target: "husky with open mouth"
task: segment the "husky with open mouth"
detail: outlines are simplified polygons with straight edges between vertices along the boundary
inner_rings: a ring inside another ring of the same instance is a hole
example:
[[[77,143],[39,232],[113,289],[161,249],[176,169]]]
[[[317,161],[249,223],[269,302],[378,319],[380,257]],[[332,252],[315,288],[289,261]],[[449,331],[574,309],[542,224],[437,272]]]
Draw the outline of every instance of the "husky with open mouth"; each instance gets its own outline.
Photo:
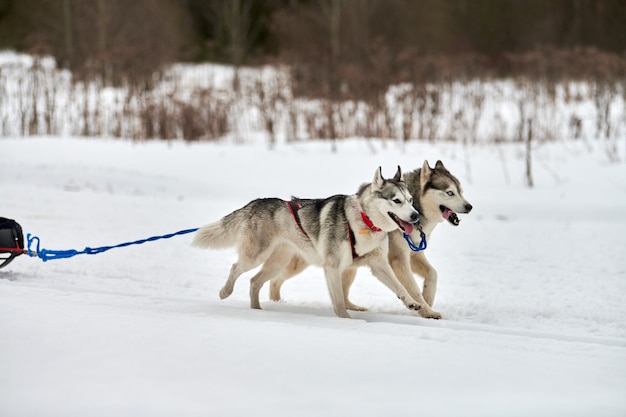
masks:
[[[413,197],[413,206],[421,214],[420,225],[408,234],[413,242],[420,242],[422,231],[427,242],[433,230],[439,223],[447,221],[454,226],[458,226],[461,220],[456,213],[469,213],[473,206],[464,198],[462,186],[457,178],[449,172],[441,161],[438,161],[432,169],[426,160],[421,167],[404,175],[408,189]],[[424,251],[415,252],[410,249],[401,231],[394,231],[389,234],[389,262],[396,276],[411,296],[423,306],[418,312],[422,317],[439,319],[442,315],[433,309],[437,286],[437,272],[427,259]],[[283,271],[270,281],[270,298],[275,301],[281,300],[280,290],[284,281],[296,275],[308,266],[303,258],[294,257]],[[349,291],[356,274],[356,267],[345,270],[342,278],[345,303],[348,309],[362,311],[367,309],[349,301]],[[414,273],[424,278],[422,291],[414,277]],[[305,205],[308,200],[301,200]]]
[[[392,271],[388,258],[389,232],[413,234],[420,213],[413,207],[413,199],[404,181],[400,166],[392,179],[384,179],[380,167],[376,171],[372,183],[363,185],[355,195],[337,195],[324,199],[310,200],[305,204],[274,198],[257,199],[217,221],[202,227],[196,233],[192,244],[202,248],[220,248],[235,247],[238,252],[238,259],[232,266],[226,283],[220,292],[222,300],[232,293],[236,281],[240,275],[262,264],[261,270],[251,279],[250,288],[251,307],[260,309],[259,292],[265,282],[280,275],[295,258],[308,265],[322,265],[336,316],[349,317],[341,278],[344,272],[359,265],[367,265],[378,279],[395,293],[409,309],[420,310],[425,303],[414,300]]]

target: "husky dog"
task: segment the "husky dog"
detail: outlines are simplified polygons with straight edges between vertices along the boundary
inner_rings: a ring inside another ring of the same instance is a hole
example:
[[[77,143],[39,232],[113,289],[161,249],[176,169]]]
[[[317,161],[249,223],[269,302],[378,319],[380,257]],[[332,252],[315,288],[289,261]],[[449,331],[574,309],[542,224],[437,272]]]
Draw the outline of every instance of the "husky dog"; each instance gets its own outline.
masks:
[[[422,167],[404,175],[407,186],[414,199],[413,206],[421,215],[419,227],[409,234],[413,242],[421,241],[420,232],[424,233],[427,241],[436,225],[445,220],[456,227],[461,222],[456,213],[469,213],[473,206],[463,197],[461,184],[458,179],[449,172],[441,161],[437,161],[433,169],[425,160]],[[394,231],[389,234],[389,262],[396,276],[411,296],[424,307],[418,310],[422,317],[439,319],[442,315],[432,309],[436,293],[437,279],[437,272],[425,257],[424,251],[412,252],[400,231]],[[296,275],[308,266],[305,260],[295,256],[280,275],[270,281],[270,298],[275,301],[281,301],[280,289],[284,281]],[[352,267],[346,270],[343,275],[343,292],[347,309],[364,311],[367,309],[354,304],[349,300],[349,290],[355,278],[356,268]],[[424,278],[423,290],[422,292],[414,278],[413,272]]]
[[[238,259],[232,266],[226,283],[219,293],[222,300],[232,293],[236,281],[240,275],[262,264],[262,269],[251,279],[250,288],[251,308],[260,309],[259,292],[265,282],[277,276],[286,269],[293,258],[301,259],[304,263],[323,267],[332,302],[337,316],[349,318],[343,292],[342,275],[347,269],[357,265],[368,265],[376,277],[396,294],[409,309],[418,310],[425,305],[413,299],[394,274],[388,260],[388,233],[397,230],[411,234],[414,230],[414,224],[419,218],[419,213],[413,208],[413,199],[408,190],[399,166],[393,179],[384,179],[380,167],[376,170],[372,184],[363,184],[356,195],[336,195],[325,199],[313,200],[308,204],[300,206],[296,203],[274,198],[257,199],[217,221],[201,227],[195,236],[192,244],[202,248],[216,248],[237,247]]]

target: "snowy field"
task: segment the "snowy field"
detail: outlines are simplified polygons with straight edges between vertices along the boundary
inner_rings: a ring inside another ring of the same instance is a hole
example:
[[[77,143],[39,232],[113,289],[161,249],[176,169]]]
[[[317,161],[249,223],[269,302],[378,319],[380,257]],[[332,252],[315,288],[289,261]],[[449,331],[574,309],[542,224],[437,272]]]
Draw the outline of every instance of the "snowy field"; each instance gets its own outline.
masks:
[[[334,155],[326,141],[280,146],[269,152],[263,145],[197,144],[154,142],[138,144],[125,141],[56,138],[0,139],[0,216],[14,218],[47,249],[79,249],[115,244],[204,225],[259,197],[316,197],[353,193],[361,183],[370,181],[378,165],[390,177],[399,163],[406,171],[440,159],[463,181],[466,198],[475,206],[457,228],[442,223],[433,234],[426,254],[440,274],[435,308],[445,316],[441,321],[426,320],[405,309],[399,300],[364,269],[359,270],[351,299],[370,308],[349,320],[335,318],[321,269],[312,267],[283,286],[283,303],[272,303],[263,290],[261,311],[249,309],[247,274],[240,279],[233,295],[222,302],[217,295],[236,256],[233,250],[203,251],[189,246],[193,235],[45,263],[22,255],[0,273],[0,416],[376,416],[626,416],[626,163],[609,165],[601,145],[570,142],[536,147],[534,157],[535,189],[525,188],[522,149],[515,146],[465,148],[454,145],[399,144],[353,140],[340,142]]]

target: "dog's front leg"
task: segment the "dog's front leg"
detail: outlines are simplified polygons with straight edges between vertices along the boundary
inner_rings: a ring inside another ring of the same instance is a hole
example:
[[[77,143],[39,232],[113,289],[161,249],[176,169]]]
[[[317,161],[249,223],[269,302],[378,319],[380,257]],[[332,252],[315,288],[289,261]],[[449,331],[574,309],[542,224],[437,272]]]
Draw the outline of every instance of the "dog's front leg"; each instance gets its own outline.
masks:
[[[425,263],[419,263],[424,267],[428,264],[422,252],[414,253],[407,247],[400,234],[393,234],[390,237],[390,247],[388,259],[395,276],[408,293],[424,307],[418,311],[421,317],[428,318],[441,319],[441,314],[431,309],[431,303],[434,298],[434,292],[431,299],[426,299],[426,293],[423,294],[416,281],[413,272],[418,272],[413,269],[414,265],[413,261],[417,259],[423,259]],[[436,290],[436,274],[435,281],[427,281],[434,286],[430,287],[424,286],[424,292],[429,288]],[[434,268],[429,268],[434,272]]]
[[[344,318],[348,318],[352,317],[348,313],[345,302],[342,281],[342,270],[334,265],[328,264],[324,266],[324,271],[329,291],[335,312],[338,317]]]
[[[423,299],[420,293],[419,300],[414,299],[398,279],[394,273],[386,259],[376,258],[370,261],[370,267],[374,276],[376,276],[379,280],[396,294],[399,299],[403,301],[407,308],[418,311],[422,317],[439,319],[442,316],[438,313],[433,311]]]
[[[351,302],[349,298],[349,294],[350,288],[354,281],[356,276],[357,269],[356,267],[352,267],[345,270],[342,275],[342,279],[344,298],[347,309],[357,311],[367,311],[367,308],[357,305]]]
[[[410,258],[410,264],[412,272],[416,273],[424,278],[423,293],[422,291],[423,297],[428,304],[432,307],[434,303],[437,287],[437,273],[433,266],[429,263],[422,251],[417,253],[411,253]]]
[[[392,264],[391,267],[400,284],[403,288],[407,288],[409,293],[415,298],[422,307],[419,311],[420,316],[427,318],[441,319],[441,314],[433,310],[424,298],[416,283],[407,258],[403,257],[395,259]]]
[[[370,268],[373,275],[393,292],[394,292],[401,301],[403,301],[407,308],[414,310],[420,310],[423,306],[411,297],[411,296],[401,284],[395,276],[388,263],[381,259],[377,258],[373,258],[369,263]]]

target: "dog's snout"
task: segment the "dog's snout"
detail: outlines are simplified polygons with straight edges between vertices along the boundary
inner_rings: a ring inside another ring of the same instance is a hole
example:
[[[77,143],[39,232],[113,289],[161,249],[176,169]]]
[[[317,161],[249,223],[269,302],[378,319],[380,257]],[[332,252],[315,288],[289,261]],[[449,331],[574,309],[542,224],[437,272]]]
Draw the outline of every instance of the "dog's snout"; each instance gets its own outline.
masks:
[[[414,211],[411,215],[410,217],[412,222],[416,222],[419,218],[420,216],[418,212],[416,211]]]
[[[470,204],[468,203],[465,205],[466,213],[472,212],[471,211],[473,208],[474,207]]]

